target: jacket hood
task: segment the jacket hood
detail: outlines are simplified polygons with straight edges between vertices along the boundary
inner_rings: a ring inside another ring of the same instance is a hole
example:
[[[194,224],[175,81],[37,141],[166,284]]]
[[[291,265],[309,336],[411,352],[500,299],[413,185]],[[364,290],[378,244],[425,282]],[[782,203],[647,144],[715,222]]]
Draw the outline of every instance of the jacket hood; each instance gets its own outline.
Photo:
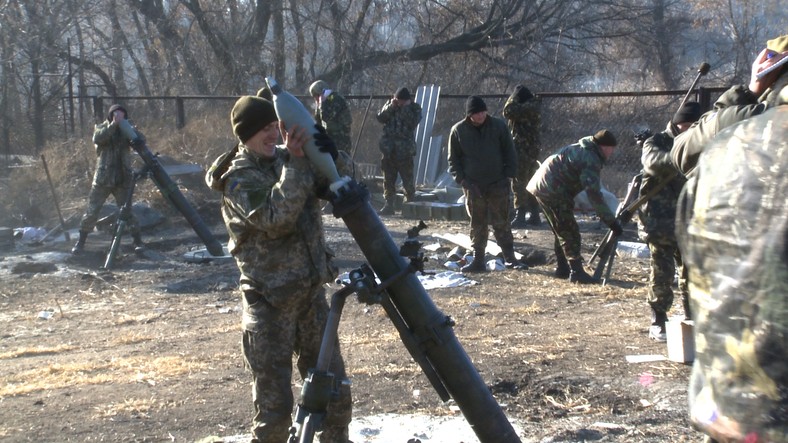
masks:
[[[590,150],[595,153],[600,159],[602,164],[606,164],[606,160],[602,154],[598,144],[594,140],[593,136],[588,136],[580,139],[577,143],[584,149]]]

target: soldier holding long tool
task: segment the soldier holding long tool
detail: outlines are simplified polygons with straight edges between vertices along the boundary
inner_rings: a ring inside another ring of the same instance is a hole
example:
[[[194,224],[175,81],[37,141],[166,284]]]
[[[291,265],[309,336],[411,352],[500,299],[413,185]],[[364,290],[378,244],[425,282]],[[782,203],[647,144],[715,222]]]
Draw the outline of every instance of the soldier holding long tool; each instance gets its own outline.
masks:
[[[696,102],[686,102],[675,114],[665,130],[645,140],[642,149],[643,178],[640,191],[641,195],[649,194],[656,186],[664,186],[643,204],[639,215],[641,226],[641,237],[649,246],[651,272],[647,299],[652,311],[652,323],[649,329],[649,338],[659,341],[666,341],[665,325],[667,320],[667,313],[673,302],[674,296],[672,286],[676,269],[679,270],[678,290],[681,296],[686,318],[690,318],[690,314],[687,283],[687,273],[675,236],[675,222],[676,206],[679,195],[686,181],[670,163],[670,152],[675,136],[687,130],[701,116],[700,104]]]

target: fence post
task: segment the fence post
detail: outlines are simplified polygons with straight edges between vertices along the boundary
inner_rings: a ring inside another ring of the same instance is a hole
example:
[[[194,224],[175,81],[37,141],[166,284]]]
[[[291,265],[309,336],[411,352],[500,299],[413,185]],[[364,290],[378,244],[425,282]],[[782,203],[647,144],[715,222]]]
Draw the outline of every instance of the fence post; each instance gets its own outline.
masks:
[[[185,126],[185,121],[184,100],[180,97],[175,97],[176,111],[176,129],[183,129]]]
[[[100,96],[93,96],[93,105],[94,123],[100,122],[100,121],[104,120],[104,116],[102,115],[104,111],[103,106],[103,98]]]
[[[711,102],[711,91],[703,87],[699,87],[698,100],[701,106],[702,112],[708,111],[711,107],[712,103]]]

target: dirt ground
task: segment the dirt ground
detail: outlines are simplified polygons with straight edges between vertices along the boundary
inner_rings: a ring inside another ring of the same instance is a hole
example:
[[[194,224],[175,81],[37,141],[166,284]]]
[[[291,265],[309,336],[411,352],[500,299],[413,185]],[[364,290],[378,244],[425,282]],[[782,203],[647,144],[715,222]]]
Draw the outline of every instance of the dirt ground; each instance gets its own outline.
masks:
[[[240,307],[237,289],[238,272],[232,260],[189,263],[182,255],[202,245],[187,223],[176,217],[144,233],[149,251],[138,257],[126,244],[112,272],[99,270],[111,237],[103,232],[90,236],[84,256],[69,256],[70,242],[20,246],[0,257],[0,441],[58,441],[191,442],[210,436],[245,438],[251,415],[250,377],[243,367],[240,349]],[[455,334],[524,442],[698,442],[702,436],[689,427],[686,408],[689,365],[664,360],[629,364],[627,355],[667,355],[666,345],[648,340],[649,311],[645,302],[648,263],[643,259],[619,259],[607,286],[581,286],[551,277],[553,266],[538,257],[552,258],[552,235],[545,224],[527,231],[515,231],[516,248],[537,263],[527,271],[508,270],[471,276],[477,285],[429,290],[429,294],[441,311],[455,320]],[[452,400],[443,404],[406,350],[381,307],[364,305],[351,298],[344,309],[339,334],[353,389],[355,418],[389,414],[410,414],[436,419],[462,416]],[[341,220],[325,214],[326,234],[344,272],[366,261]],[[429,221],[420,239],[426,246],[439,241],[432,234],[468,232],[467,222]],[[583,218],[584,252],[587,258],[604,233],[596,221]],[[394,216],[382,219],[398,245],[416,221]],[[415,436],[423,442],[460,441],[455,435],[432,435],[400,425],[402,443]],[[216,212],[199,208],[214,234],[224,242],[227,236]],[[444,271],[445,252],[454,246],[443,241],[425,268]],[[355,430],[355,443],[374,440]],[[634,227],[629,226],[624,239],[635,240]],[[460,438],[466,442],[478,441],[472,434]]]

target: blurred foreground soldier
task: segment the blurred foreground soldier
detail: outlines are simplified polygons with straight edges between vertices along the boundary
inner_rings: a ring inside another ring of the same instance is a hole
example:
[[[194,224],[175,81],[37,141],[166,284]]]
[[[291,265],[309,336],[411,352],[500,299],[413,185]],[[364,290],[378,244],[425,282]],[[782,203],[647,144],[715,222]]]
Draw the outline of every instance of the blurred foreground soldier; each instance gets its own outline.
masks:
[[[644,171],[640,192],[641,196],[647,194],[659,186],[664,186],[642,206],[639,215],[641,226],[640,238],[646,242],[650,251],[650,281],[647,300],[652,312],[652,321],[649,331],[649,338],[659,341],[666,341],[665,325],[667,320],[667,313],[673,304],[674,296],[672,286],[677,267],[679,272],[678,285],[686,318],[691,319],[687,285],[687,273],[678,246],[675,233],[676,204],[686,180],[673,166],[669,159],[674,137],[688,129],[700,116],[700,104],[696,102],[687,102],[672,118],[665,131],[656,134],[643,142],[641,159]]]
[[[531,179],[526,188],[536,197],[555,236],[554,248],[557,262],[557,267],[554,273],[556,277],[583,284],[599,282],[584,271],[581,253],[581,238],[578,224],[574,216],[574,197],[584,189],[600,220],[618,235],[623,234],[623,228],[605,202],[601,192],[600,172],[605,162],[613,153],[618,142],[610,131],[603,129],[592,136],[584,137],[575,144],[565,146],[545,160]]]
[[[677,236],[689,270],[689,287],[695,325],[696,354],[689,388],[690,419],[693,426],[706,434],[708,442],[788,442],[788,248],[788,204],[788,86],[788,74],[783,73],[774,97],[764,112],[725,129],[705,146],[679,204]]]
[[[539,166],[538,162],[540,151],[540,126],[541,118],[539,110],[540,102],[525,86],[518,84],[512,94],[505,103],[503,110],[503,115],[506,120],[512,135],[518,160],[517,175],[512,182],[512,190],[514,197],[515,216],[511,223],[514,229],[523,229],[530,225],[539,225],[541,222],[539,214],[540,210],[539,205],[535,198],[525,188]]]
[[[218,157],[206,175],[208,186],[223,193],[221,210],[230,237],[228,247],[241,272],[243,347],[244,362],[253,374],[253,400],[255,413],[252,424],[253,442],[267,443],[287,441],[294,404],[291,384],[293,355],[297,355],[297,367],[302,380],[316,364],[328,312],[324,284],[336,276],[337,270],[331,260],[334,254],[326,247],[318,198],[328,185],[314,172],[302,149],[307,138],[303,129],[293,127],[289,133],[280,126],[272,103],[262,98],[246,96],[237,101],[231,113],[232,128],[240,142],[237,153],[230,152]],[[324,442],[348,442],[348,425],[351,419],[351,397],[343,360],[336,342],[330,368],[337,381],[320,438]],[[350,159],[338,154],[332,141],[322,132],[314,136],[322,151],[332,153],[343,168]],[[276,145],[281,130],[284,146]]]
[[[448,157],[449,171],[456,182],[462,186],[466,201],[466,209],[470,217],[471,232],[470,237],[474,251],[474,260],[462,268],[462,272],[486,272],[485,255],[489,232],[488,225],[492,225],[494,237],[500,247],[507,266],[516,269],[527,269],[527,265],[517,259],[514,253],[513,237],[508,216],[510,204],[510,179],[516,175],[516,157],[511,136],[504,120],[488,116],[486,103],[479,96],[470,96],[466,102],[465,118],[453,126],[450,132]]]
[[[315,119],[320,125],[324,127],[329,137],[335,142],[338,149],[350,153],[352,144],[351,137],[352,115],[348,103],[345,98],[335,91],[331,90],[326,82],[322,80],[317,80],[310,86],[309,91],[316,104]]]
[[[379,211],[381,215],[393,215],[396,196],[396,182],[398,174],[402,180],[406,201],[413,201],[415,196],[414,167],[414,158],[416,151],[414,132],[422,117],[422,110],[420,105],[413,101],[408,89],[403,87],[397,90],[392,99],[387,102],[377,114],[377,120],[383,124],[383,133],[379,146],[382,155],[381,166],[384,176],[384,192],[385,204]]]
[[[714,136],[729,126],[751,117],[762,113],[777,102],[782,87],[788,80],[783,74],[788,69],[785,65],[763,76],[759,74],[788,56],[788,34],[767,42],[767,47],[760,52],[753,63],[749,85],[737,85],[725,92],[715,103],[713,109],[705,114],[688,130],[675,138],[672,150],[672,159],[675,165],[685,176],[691,174],[703,149]]]
[[[123,120],[128,118],[128,113],[125,108],[118,104],[114,104],[109,109],[107,120],[95,126],[94,133],[92,139],[98,156],[94,177],[88,199],[88,205],[80,224],[79,239],[70,252],[77,254],[83,252],[87,236],[94,230],[101,208],[109,195],[112,194],[119,209],[125,202],[130,188],[133,184],[133,177],[131,151],[131,142],[121,132],[118,123]],[[135,248],[138,252],[144,248],[138,223],[132,212],[129,221],[129,225]],[[138,135],[144,142],[144,137],[135,126]]]

